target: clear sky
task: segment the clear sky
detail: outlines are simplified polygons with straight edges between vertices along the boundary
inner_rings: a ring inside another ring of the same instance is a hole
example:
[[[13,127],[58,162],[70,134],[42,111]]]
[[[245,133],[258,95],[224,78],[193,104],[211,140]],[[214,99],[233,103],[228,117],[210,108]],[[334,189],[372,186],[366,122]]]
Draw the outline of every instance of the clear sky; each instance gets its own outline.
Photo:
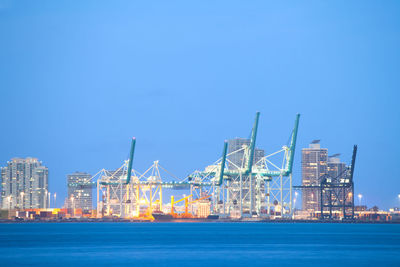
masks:
[[[302,113],[294,169],[294,184],[301,184],[301,150],[314,139],[321,139],[321,146],[329,148],[329,154],[342,153],[342,161],[350,162],[353,144],[358,144],[359,151],[355,173],[355,193],[362,193],[367,204],[387,208],[399,205],[400,181],[399,167],[400,109],[399,105],[400,59],[400,1],[222,1],[0,1],[0,107],[1,125],[0,167],[13,157],[38,157],[50,170],[50,190],[62,198],[66,196],[66,175],[77,170],[94,174],[102,168],[113,169],[119,167],[128,156],[131,136],[137,136],[134,168],[142,172],[156,160],[175,175],[182,177],[215,161],[221,154],[224,139],[249,136],[256,110],[261,112],[257,146],[271,153],[286,143],[292,129],[296,113]]]

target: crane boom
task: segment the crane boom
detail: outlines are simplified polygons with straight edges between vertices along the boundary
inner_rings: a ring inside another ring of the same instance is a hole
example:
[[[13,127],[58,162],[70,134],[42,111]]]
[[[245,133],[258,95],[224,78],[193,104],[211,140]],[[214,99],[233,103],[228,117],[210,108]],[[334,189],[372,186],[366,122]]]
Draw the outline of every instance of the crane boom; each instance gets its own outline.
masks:
[[[203,200],[211,197],[211,195],[206,195],[208,196],[204,196],[200,198],[194,200],[190,202],[187,203],[190,204],[191,204],[201,200]]]
[[[289,149],[288,154],[289,152],[288,158],[289,158],[287,162],[286,161],[285,175],[288,175],[292,173],[292,170],[295,152],[296,143],[298,130],[300,115],[301,114],[297,114],[296,116],[295,125],[292,133],[290,146]]]
[[[247,166],[246,174],[250,174],[252,171],[252,167],[253,163],[255,146],[257,133],[259,117],[260,116],[260,112],[257,112],[256,115],[255,121],[253,126],[251,138],[250,143],[250,148],[248,161]]]
[[[99,183],[102,185],[118,185],[123,184],[125,185],[130,183],[131,178],[132,166],[134,154],[135,146],[136,142],[136,138],[134,137],[133,136],[131,144],[130,155],[128,163],[127,173],[127,177],[125,182],[119,181],[121,182],[111,182],[103,181]]]
[[[185,200],[186,199],[190,198],[191,197],[193,196],[191,195],[187,195],[189,196],[184,197],[181,199],[176,201],[174,200],[174,196],[171,196],[171,205],[172,203],[175,204]]]
[[[227,152],[227,145],[228,145],[226,141],[225,140],[224,145],[222,159],[221,163],[219,179],[217,184],[215,185],[220,186],[222,184],[224,172],[225,165]]]
[[[353,177],[355,165],[356,159],[357,149],[357,145],[354,145],[353,150],[352,160],[351,165],[350,177],[350,181],[353,181]]]
[[[129,161],[128,165],[127,174],[127,178],[125,183],[123,184],[129,184],[130,182],[131,177],[132,167],[133,160],[135,147],[136,139],[135,137],[132,138],[131,147]]]

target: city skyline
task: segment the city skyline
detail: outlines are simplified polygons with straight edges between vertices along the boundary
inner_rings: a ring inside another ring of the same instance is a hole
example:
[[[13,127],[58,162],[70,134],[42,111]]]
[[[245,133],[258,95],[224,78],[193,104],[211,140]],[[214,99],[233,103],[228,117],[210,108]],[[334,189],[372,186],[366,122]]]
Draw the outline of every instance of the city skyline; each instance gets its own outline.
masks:
[[[152,1],[118,0],[57,1],[0,0],[0,226],[0,259],[3,266],[107,266],[122,265],[145,266],[267,266],[272,265],[331,266],[400,266],[400,183],[398,166],[400,119],[400,1],[353,0],[319,1],[156,0]]]
[[[287,141],[295,113],[302,114],[294,165],[294,185],[301,185],[301,149],[314,139],[321,139],[332,153],[341,153],[343,162],[350,163],[352,146],[358,143],[359,151],[355,173],[355,194],[363,194],[362,203],[387,209],[399,205],[400,182],[396,171],[400,110],[395,101],[398,97],[399,43],[399,5],[393,1],[384,5],[362,2],[363,12],[359,12],[360,2],[355,1],[343,7],[339,4],[315,3],[305,8],[299,4],[288,6],[278,3],[240,5],[236,3],[197,3],[171,7],[164,2],[152,7],[138,3],[119,3],[98,5],[94,10],[88,3],[73,7],[63,2],[42,4],[41,8],[30,2],[4,2],[0,8],[0,30],[5,41],[0,43],[1,90],[3,102],[0,112],[4,129],[0,134],[2,141],[0,160],[1,167],[13,157],[38,157],[50,170],[50,192],[57,192],[58,205],[66,197],[65,176],[77,170],[96,174],[101,168],[114,169],[128,158],[129,137],[135,136],[139,139],[134,169],[144,170],[157,159],[179,178],[210,164],[220,155],[222,141],[239,136],[248,138],[254,112],[261,111],[260,133],[256,145],[267,153],[274,151]]]
[[[64,200],[64,204],[56,205],[56,195],[61,193],[53,192],[48,189],[48,168],[41,165],[42,161],[39,162],[37,158],[27,157],[26,159],[20,158],[14,158],[6,162],[11,166],[15,162],[31,162],[32,160],[38,164],[39,169],[45,168],[46,172],[46,194],[49,194],[41,207],[45,206],[49,208],[64,207],[71,208],[72,205],[86,211],[90,209],[89,207],[96,207],[97,204],[96,199],[92,199],[93,190],[92,186],[86,187],[77,184],[91,180],[93,176],[83,171],[76,171],[66,175],[67,179],[67,183],[65,188],[67,195]],[[341,153],[338,153],[328,156],[328,149],[320,146],[320,140],[313,140],[309,145],[309,147],[301,148],[301,152],[302,162],[301,166],[302,170],[302,181],[300,185],[318,185],[319,178],[323,177],[328,174],[331,178],[338,177],[339,174],[344,175],[344,170],[349,166],[340,160]],[[294,189],[295,196],[294,205],[297,203],[302,205],[302,210],[316,212],[320,210],[319,199],[319,189]],[[228,153],[236,150],[240,150],[242,144],[250,145],[250,139],[237,137],[227,140],[228,146]],[[307,202],[310,197],[302,192],[301,198],[298,198],[298,190],[302,191],[306,190],[310,191],[312,195],[312,208],[307,208],[310,204]],[[362,201],[365,195],[356,192],[355,197],[359,200],[353,204],[357,206],[369,205]],[[256,147],[255,154],[254,165],[260,158],[264,154],[264,150]],[[0,167],[2,171],[3,185],[9,179],[7,175],[7,167]],[[314,155],[310,157],[309,152],[316,154],[323,164],[323,169],[320,170],[320,163],[311,163],[316,160]],[[232,162],[240,166],[239,162],[242,162],[243,153],[238,153],[242,156],[231,158]],[[14,194],[5,194],[2,198],[1,204],[5,203],[5,199]],[[9,201],[8,202],[13,203],[12,208],[21,208],[20,204]],[[396,199],[400,202],[400,194],[398,194]],[[375,204],[371,204],[369,208],[375,207]],[[111,173],[118,173],[115,171],[108,171]],[[75,204],[71,204],[71,198],[74,203]],[[27,205],[23,208],[29,208]],[[52,199],[55,201],[51,204]],[[315,177],[314,172],[317,173]],[[122,173],[117,175],[119,177]],[[81,199],[80,194],[83,198]]]

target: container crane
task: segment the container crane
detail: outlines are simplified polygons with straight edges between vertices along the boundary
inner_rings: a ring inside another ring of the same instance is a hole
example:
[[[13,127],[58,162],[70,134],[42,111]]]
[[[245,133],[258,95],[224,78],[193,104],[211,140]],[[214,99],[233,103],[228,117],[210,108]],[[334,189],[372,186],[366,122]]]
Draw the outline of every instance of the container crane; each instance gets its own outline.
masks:
[[[179,200],[175,201],[174,196],[171,196],[171,209],[170,214],[175,218],[193,218],[193,214],[189,213],[189,205],[190,205],[197,202],[211,197],[211,195],[204,196],[197,199],[190,201],[189,199],[194,195],[188,195]],[[177,214],[174,209],[174,205],[182,201],[183,201],[184,201],[185,212],[181,214]]]

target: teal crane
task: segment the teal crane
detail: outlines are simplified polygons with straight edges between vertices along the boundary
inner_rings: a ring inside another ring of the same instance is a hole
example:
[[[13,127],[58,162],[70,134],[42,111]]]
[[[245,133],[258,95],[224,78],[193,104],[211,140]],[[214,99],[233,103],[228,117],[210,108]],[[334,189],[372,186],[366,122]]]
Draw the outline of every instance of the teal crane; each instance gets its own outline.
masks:
[[[256,140],[257,134],[258,124],[260,113],[261,112],[257,112],[256,115],[255,121],[253,126],[251,138],[250,143],[249,155],[247,165],[247,169],[245,172],[245,174],[250,174],[252,171],[253,162],[254,158],[254,153]]]
[[[128,164],[127,173],[127,177],[125,182],[111,182],[101,181],[100,184],[103,185],[118,185],[122,184],[125,185],[130,183],[132,170],[132,166],[134,155],[136,140],[136,139],[134,136],[132,139],[130,153]]]
[[[290,138],[290,142],[289,146],[284,146],[287,151],[285,158],[286,158],[284,168],[279,170],[269,170],[265,168],[261,169],[253,170],[254,152],[255,151],[257,134],[260,112],[257,112],[255,120],[253,126],[251,135],[250,144],[248,148],[248,155],[245,170],[225,170],[225,164],[227,153],[227,142],[225,141],[220,170],[219,174],[218,179],[215,184],[217,186],[221,185],[223,179],[230,179],[240,174],[247,175],[259,175],[263,177],[268,180],[272,179],[272,177],[283,176],[289,176],[292,172],[297,138],[300,116],[300,114],[296,114],[296,117],[293,130]],[[218,173],[214,172],[197,172],[196,174],[202,177],[216,177]],[[190,174],[188,178],[193,178]],[[210,185],[205,183],[206,186]]]
[[[227,152],[227,148],[228,144],[226,140],[224,143],[224,145],[222,157],[220,169],[219,179],[216,185],[219,186],[222,184],[223,180],[225,165]]]
[[[292,133],[290,147],[289,145],[288,156],[288,160],[286,163],[286,167],[284,171],[283,172],[283,176],[287,176],[291,174],[292,172],[293,163],[294,159],[296,145],[297,135],[300,117],[300,113],[296,115],[295,125]]]

